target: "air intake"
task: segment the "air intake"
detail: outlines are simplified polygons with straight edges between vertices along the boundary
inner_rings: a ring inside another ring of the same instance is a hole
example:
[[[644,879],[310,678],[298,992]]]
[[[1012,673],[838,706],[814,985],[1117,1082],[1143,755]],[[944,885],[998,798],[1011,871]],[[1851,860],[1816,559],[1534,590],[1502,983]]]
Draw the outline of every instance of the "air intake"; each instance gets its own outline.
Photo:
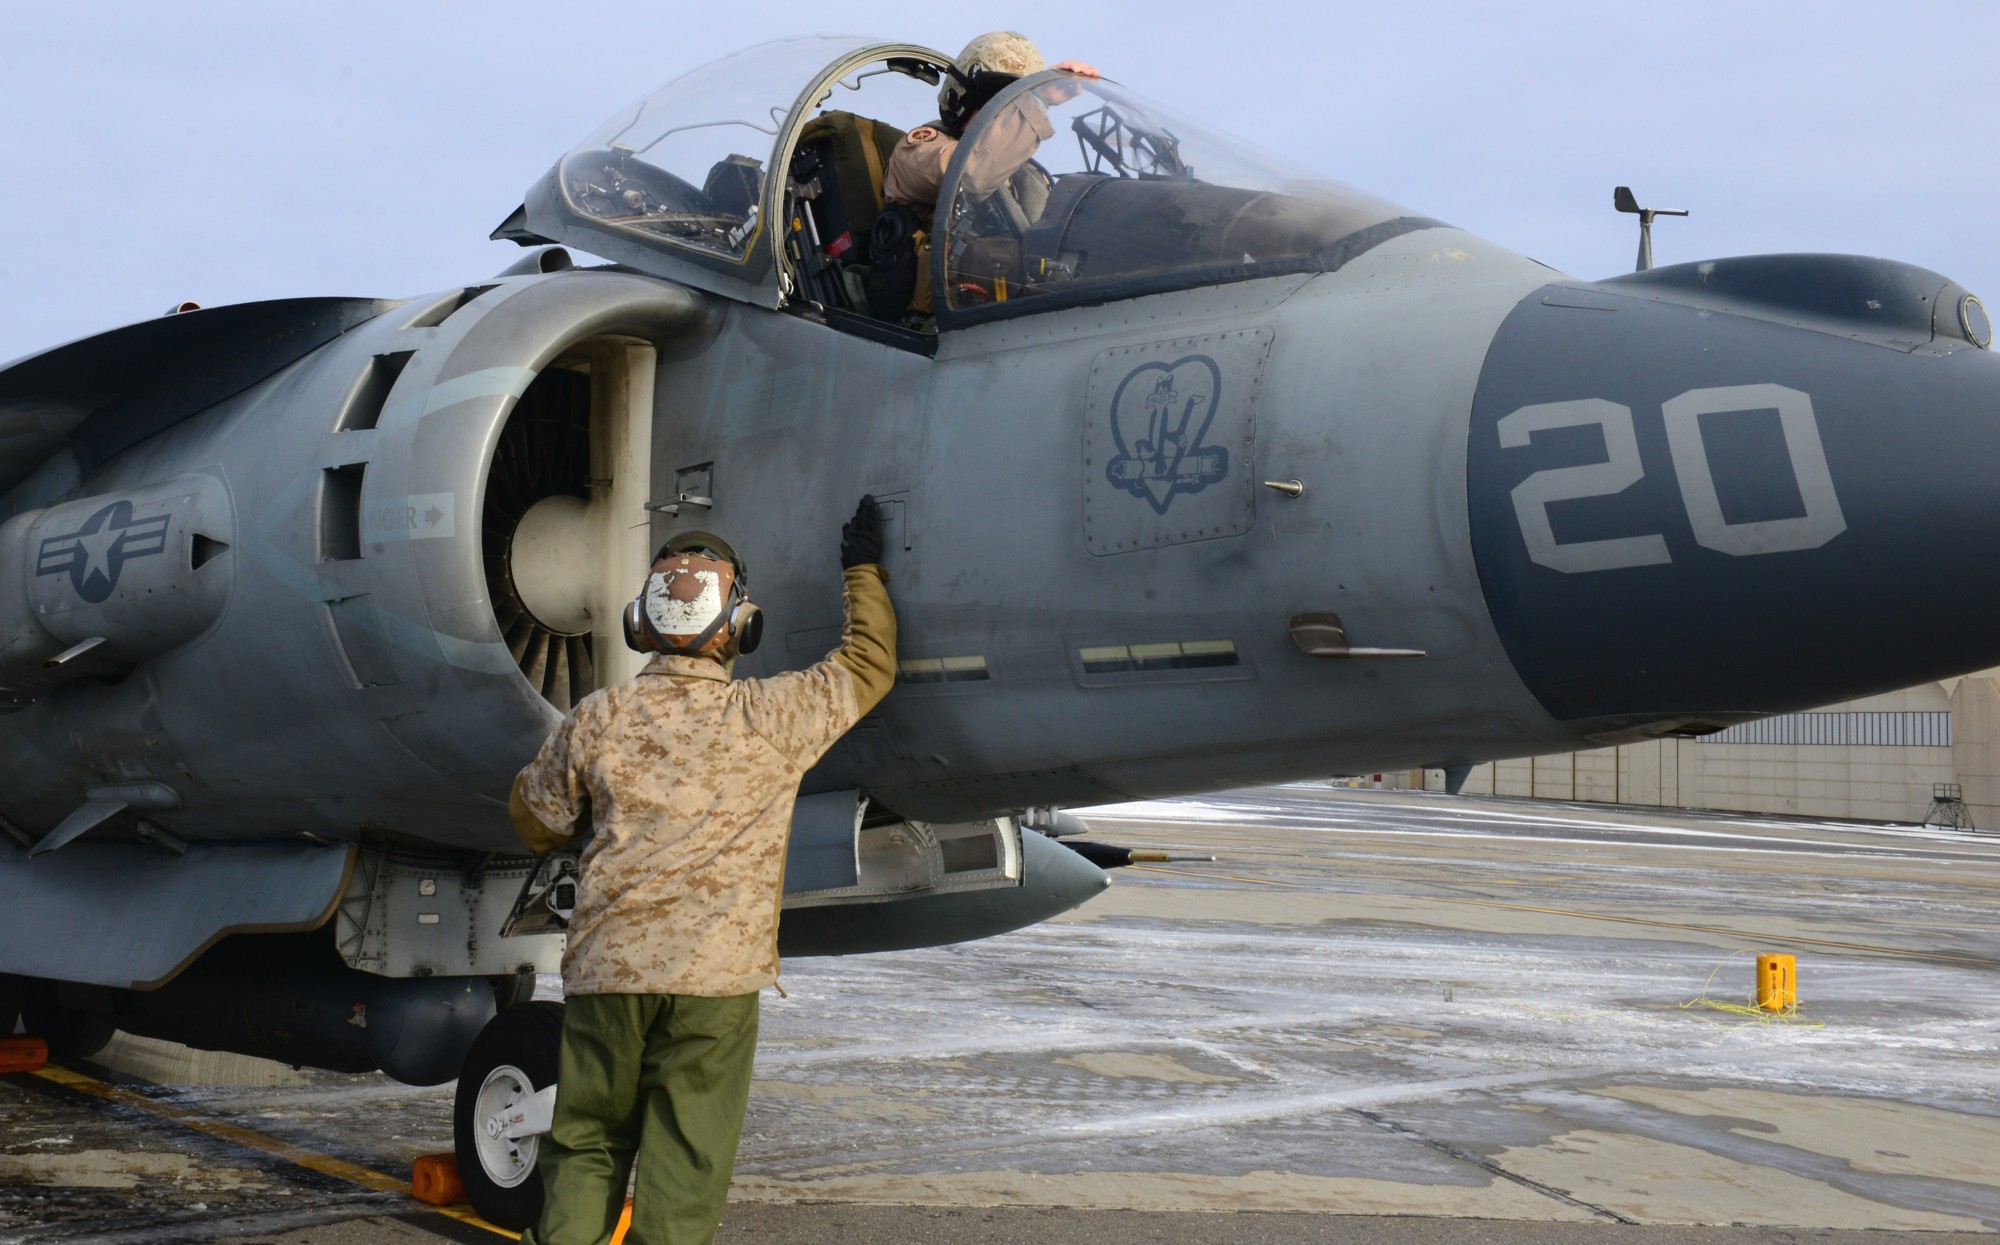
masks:
[[[531,608],[516,580],[516,539],[530,510],[552,498],[573,498],[578,506],[587,500],[589,483],[590,377],[574,371],[552,367],[542,372],[523,394],[502,431],[488,479],[483,510],[483,546],[487,583],[497,622],[521,673],[553,707],[564,712],[598,685],[589,620],[564,611]]]

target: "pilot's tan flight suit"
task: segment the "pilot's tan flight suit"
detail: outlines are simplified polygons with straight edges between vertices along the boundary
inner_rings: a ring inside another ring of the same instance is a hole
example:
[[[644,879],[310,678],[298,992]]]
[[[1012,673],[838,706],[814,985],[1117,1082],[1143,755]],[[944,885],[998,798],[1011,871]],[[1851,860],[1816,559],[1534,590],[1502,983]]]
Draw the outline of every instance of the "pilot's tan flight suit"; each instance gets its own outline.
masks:
[[[844,571],[846,622],[839,648],[808,670],[735,682],[721,660],[656,654],[633,680],[594,693],[574,708],[516,782],[511,810],[521,838],[539,852],[563,845],[587,824],[595,830],[582,855],[580,886],[563,967],[567,1004],[556,1113],[539,1162],[549,1210],[524,1240],[534,1245],[593,1245],[608,1240],[619,1216],[635,1149],[640,1158],[629,1241],[650,1245],[711,1242],[726,1198],[744,1117],[757,1029],[758,992],[778,979],[776,940],[788,832],[800,776],[890,689],[895,676],[896,625],[882,566],[871,562]]]
[[[929,281],[930,249],[941,225],[936,220],[937,203],[945,173],[960,142],[934,123],[911,129],[892,151],[884,169],[883,194],[886,202],[906,205],[926,227],[916,239],[916,269],[918,276],[910,308],[928,314],[935,310]],[[960,193],[972,200],[987,198],[1002,186],[1033,157],[1041,142],[1052,136],[1054,130],[1043,104],[1028,95],[1011,103],[983,129],[975,158],[962,173]]]
[[[962,192],[978,198],[992,194],[1033,157],[1042,142],[1053,136],[1053,126],[1043,105],[1031,96],[1021,96],[991,120],[982,133],[976,164],[968,166],[963,176]],[[884,199],[910,205],[926,220],[933,216],[945,173],[959,142],[933,123],[913,129],[895,146],[884,169]]]

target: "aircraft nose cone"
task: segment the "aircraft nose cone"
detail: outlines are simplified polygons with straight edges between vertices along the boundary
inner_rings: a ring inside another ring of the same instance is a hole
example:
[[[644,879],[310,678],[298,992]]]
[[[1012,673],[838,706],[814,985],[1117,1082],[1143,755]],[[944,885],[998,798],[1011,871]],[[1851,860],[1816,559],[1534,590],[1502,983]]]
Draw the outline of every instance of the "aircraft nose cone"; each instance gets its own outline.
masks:
[[[1741,717],[1802,709],[2000,664],[2000,472],[2000,358],[1975,344],[1958,315],[1964,293],[1935,274],[1876,261],[1845,260],[1828,295],[1823,267],[1836,257],[1766,257],[1766,297],[1645,274],[1588,288],[1549,287],[1525,300],[1497,333],[1481,378],[1470,430],[1468,485],[1474,552],[1493,618],[1519,674],[1555,717],[1722,725]]]

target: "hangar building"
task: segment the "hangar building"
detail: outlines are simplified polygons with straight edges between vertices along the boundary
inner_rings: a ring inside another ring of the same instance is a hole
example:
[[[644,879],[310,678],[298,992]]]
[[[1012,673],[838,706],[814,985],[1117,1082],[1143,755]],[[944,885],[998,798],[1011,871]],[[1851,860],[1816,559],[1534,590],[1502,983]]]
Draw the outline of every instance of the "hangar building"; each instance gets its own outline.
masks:
[[[1958,786],[1973,826],[2000,831],[2000,668],[1972,675],[1737,726],[1697,739],[1667,739],[1476,766],[1464,786],[1466,793],[1918,823],[1931,814],[1934,796]],[[1423,771],[1423,787],[1443,790],[1442,771]]]

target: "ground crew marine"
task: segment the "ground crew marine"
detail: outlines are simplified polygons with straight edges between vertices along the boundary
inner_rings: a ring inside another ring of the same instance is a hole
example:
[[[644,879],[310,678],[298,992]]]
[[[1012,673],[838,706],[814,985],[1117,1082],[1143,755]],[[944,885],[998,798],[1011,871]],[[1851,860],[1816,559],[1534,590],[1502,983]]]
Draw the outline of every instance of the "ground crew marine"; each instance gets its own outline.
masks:
[[[635,1150],[640,1155],[630,1240],[635,1245],[712,1241],[728,1187],[746,1102],[757,1021],[757,992],[777,978],[776,940],[786,844],[800,777],[894,685],[896,625],[881,564],[880,517],[866,498],[841,541],[846,622],[838,649],[807,670],[739,682],[729,676],[736,628],[705,625],[744,597],[741,563],[710,550],[663,549],[640,601],[661,647],[633,680],[592,694],[575,707],[516,781],[509,806],[522,841],[540,852],[568,843],[589,828],[563,969],[567,999],[555,1118],[538,1160],[547,1200],[530,1245],[598,1245],[617,1223]],[[665,590],[677,569],[683,588]]]

